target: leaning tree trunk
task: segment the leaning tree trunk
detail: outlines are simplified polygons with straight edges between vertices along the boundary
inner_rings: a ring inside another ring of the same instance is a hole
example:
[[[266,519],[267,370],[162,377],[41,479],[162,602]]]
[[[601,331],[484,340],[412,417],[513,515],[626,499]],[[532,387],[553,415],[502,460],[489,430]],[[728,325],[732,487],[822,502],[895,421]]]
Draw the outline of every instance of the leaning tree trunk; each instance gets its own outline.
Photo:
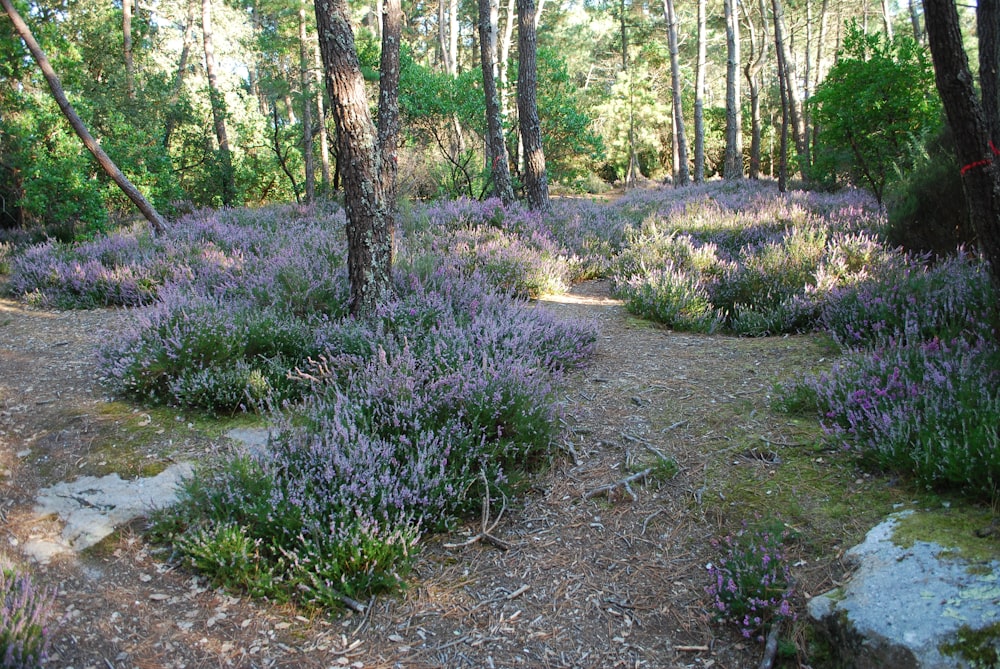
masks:
[[[679,186],[687,185],[690,178],[688,163],[688,149],[685,134],[682,103],[677,24],[677,20],[674,5],[674,0],[664,0],[664,11],[668,29],[668,44],[670,53],[673,119],[676,154],[676,158],[673,172],[675,184]]]
[[[779,159],[779,176],[778,180],[779,192],[784,193],[787,189],[788,136],[789,124],[791,115],[789,111],[790,101],[788,90],[788,78],[786,74],[787,63],[785,59],[786,51],[782,47],[782,34],[781,23],[778,19],[780,15],[780,0],[771,0],[772,4],[776,51],[777,73],[779,84],[781,107],[781,121]]]
[[[481,64],[483,76],[487,124],[486,148],[493,184],[493,190],[505,205],[511,205],[515,200],[510,174],[502,121],[499,95],[496,84],[497,29],[499,10],[499,0],[478,0],[479,15]]]
[[[347,220],[348,254],[348,271],[350,283],[350,309],[352,314],[363,317],[371,315],[379,302],[390,290],[393,253],[393,215],[381,166],[382,161],[377,132],[370,114],[364,82],[355,46],[354,36],[349,22],[347,0],[315,0],[317,27],[324,65],[326,84],[332,104],[338,139],[338,166],[342,172]],[[399,41],[396,35],[389,40],[398,49]]]
[[[970,213],[971,223],[981,249],[990,264],[994,284],[1000,286],[1000,166],[996,148],[990,144],[990,128],[977,95],[967,56],[963,45],[958,13],[953,0],[924,0],[925,21],[927,40],[931,50],[937,86],[953,134],[963,180],[963,186]],[[980,49],[990,50],[993,46],[980,44]],[[995,4],[995,0],[979,0]]]
[[[156,233],[162,233],[165,228],[165,221],[142,194],[125,176],[103,150],[87,129],[66,97],[58,77],[40,46],[34,38],[29,28],[12,4],[12,0],[0,0],[0,3],[10,18],[16,30],[41,70],[60,109],[74,130],[105,172],[137,207],[149,222]]]
[[[537,40],[534,20],[535,12],[534,0],[517,0],[519,53],[517,95],[518,100],[519,122],[524,148],[524,187],[529,208],[538,210],[549,208],[549,197],[541,128],[537,107]]]

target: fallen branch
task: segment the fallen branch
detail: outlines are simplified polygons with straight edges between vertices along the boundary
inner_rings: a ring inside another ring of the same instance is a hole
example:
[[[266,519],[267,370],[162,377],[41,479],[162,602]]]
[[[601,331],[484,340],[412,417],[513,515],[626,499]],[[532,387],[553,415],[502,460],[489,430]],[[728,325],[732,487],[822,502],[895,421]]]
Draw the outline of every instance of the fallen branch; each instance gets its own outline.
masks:
[[[506,495],[502,493],[502,507],[495,520],[490,525],[491,507],[491,498],[489,492],[489,485],[484,471],[482,475],[485,491],[481,523],[482,531],[474,536],[460,543],[443,543],[444,548],[452,550],[469,546],[479,541],[483,541],[505,551],[510,549],[510,544],[492,535],[493,530],[498,526],[507,507],[507,500]]]
[[[778,637],[780,633],[781,622],[779,617],[772,625],[767,638],[763,657],[759,665],[758,669],[771,669],[776,655],[778,643]]]
[[[587,492],[583,494],[582,498],[586,500],[601,495],[610,495],[610,493],[619,488],[623,488],[635,502],[638,498],[632,489],[630,484],[639,481],[645,480],[652,472],[652,468],[647,468],[614,483],[608,484]]]
[[[710,650],[708,645],[685,645],[683,646],[674,646],[673,649],[680,652],[707,652]]]

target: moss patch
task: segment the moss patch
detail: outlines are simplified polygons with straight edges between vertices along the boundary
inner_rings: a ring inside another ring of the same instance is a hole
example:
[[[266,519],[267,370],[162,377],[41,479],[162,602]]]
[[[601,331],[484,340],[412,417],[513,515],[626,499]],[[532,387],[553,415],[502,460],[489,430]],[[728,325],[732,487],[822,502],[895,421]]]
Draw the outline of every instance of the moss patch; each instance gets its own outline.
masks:
[[[954,641],[941,645],[939,649],[944,655],[957,656],[963,658],[973,667],[977,669],[1000,669],[1000,623],[995,623],[981,629],[973,629],[965,625],[958,630]]]
[[[915,541],[932,542],[943,547],[939,557],[953,557],[975,562],[1000,561],[1000,539],[997,532],[982,532],[994,526],[995,517],[989,509],[956,506],[916,512],[900,519],[893,533],[893,542],[904,548],[912,547]],[[977,533],[987,535],[979,537]]]

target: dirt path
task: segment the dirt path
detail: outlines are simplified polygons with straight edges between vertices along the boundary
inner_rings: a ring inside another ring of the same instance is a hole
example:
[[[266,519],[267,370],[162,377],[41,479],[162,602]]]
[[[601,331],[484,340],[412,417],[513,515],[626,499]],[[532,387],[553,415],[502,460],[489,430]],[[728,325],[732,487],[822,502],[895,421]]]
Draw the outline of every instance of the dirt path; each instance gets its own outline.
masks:
[[[219,592],[152,551],[136,530],[125,528],[90,552],[32,567],[39,580],[57,587],[60,624],[56,628],[51,666],[78,669],[233,667],[744,667],[757,664],[760,648],[712,622],[707,608],[705,563],[713,556],[710,542],[730,514],[712,468],[731,465],[765,481],[772,463],[748,456],[745,434],[759,435],[763,443],[782,442],[788,426],[765,410],[773,380],[817,349],[810,338],[755,340],[675,334],[632,319],[599,282],[578,287],[567,296],[540,305],[571,317],[595,319],[602,329],[594,362],[571,378],[562,395],[566,428],[560,456],[524,499],[515,500],[493,531],[510,549],[482,542],[451,550],[444,543],[460,543],[479,531],[477,523],[452,536],[431,537],[426,541],[409,590],[400,597],[375,599],[364,615],[347,612],[324,618]],[[93,348],[119,326],[121,314],[111,311],[46,313],[0,300],[0,488],[3,492],[0,553],[21,562],[20,548],[31,539],[60,530],[56,519],[36,519],[31,510],[37,489],[80,474],[139,474],[148,463],[177,461],[225,447],[176,416],[173,423],[105,401],[98,383]],[[634,501],[623,487],[588,499],[584,496],[642,469],[659,452],[681,465],[677,477],[659,484],[632,484]]]

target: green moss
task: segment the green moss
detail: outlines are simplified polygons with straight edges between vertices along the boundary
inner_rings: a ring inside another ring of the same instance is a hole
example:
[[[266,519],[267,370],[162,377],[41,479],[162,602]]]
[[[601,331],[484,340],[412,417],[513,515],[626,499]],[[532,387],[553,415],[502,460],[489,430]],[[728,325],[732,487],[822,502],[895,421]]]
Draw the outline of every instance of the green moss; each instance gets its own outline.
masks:
[[[978,536],[977,532],[990,528],[995,520],[993,513],[987,509],[957,506],[923,511],[908,515],[899,520],[893,534],[894,543],[904,548],[909,548],[917,541],[932,542],[942,547],[939,557],[951,557],[975,563],[987,563],[991,561],[1000,561],[1000,541],[995,531],[983,537]]]
[[[965,626],[959,629],[954,640],[940,645],[939,650],[945,655],[962,657],[975,669],[1000,669],[1000,621],[980,629],[975,629]]]

